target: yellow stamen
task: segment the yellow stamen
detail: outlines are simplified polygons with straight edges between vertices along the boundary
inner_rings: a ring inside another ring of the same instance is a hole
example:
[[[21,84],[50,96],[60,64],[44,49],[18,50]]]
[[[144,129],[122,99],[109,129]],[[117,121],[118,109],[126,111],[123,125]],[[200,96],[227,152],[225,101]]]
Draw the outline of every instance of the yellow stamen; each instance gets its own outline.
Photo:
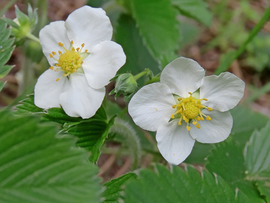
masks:
[[[73,40],[72,39],[70,43],[73,44]]]
[[[58,45],[61,47],[63,47],[63,43],[59,42]]]
[[[210,118],[212,117],[208,116],[207,115],[206,120],[210,121],[212,119]]]
[[[52,54],[55,55],[56,55],[56,52],[53,51]]]
[[[53,56],[50,52],[49,56],[52,58]]]
[[[186,127],[189,132],[191,128],[190,126],[189,126]]]
[[[77,51],[81,50],[79,49],[81,48],[76,48]]]
[[[85,46],[84,42],[82,45],[81,43],[81,47],[84,47]]]
[[[197,124],[196,126],[199,130],[200,128],[200,124]]]
[[[213,109],[209,107],[208,108],[207,107],[208,111],[212,111]]]
[[[52,65],[49,69],[53,70],[53,66]]]
[[[174,119],[175,117],[173,113],[171,116],[171,119]]]
[[[61,78],[57,78],[56,81],[59,81],[60,79]]]
[[[60,51],[57,52],[60,54],[62,54],[62,52]]]

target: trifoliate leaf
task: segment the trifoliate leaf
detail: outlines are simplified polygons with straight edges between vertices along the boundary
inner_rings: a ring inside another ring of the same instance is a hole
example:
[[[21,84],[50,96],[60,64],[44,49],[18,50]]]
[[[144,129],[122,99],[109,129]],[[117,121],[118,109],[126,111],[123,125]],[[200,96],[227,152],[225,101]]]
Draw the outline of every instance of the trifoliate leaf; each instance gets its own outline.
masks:
[[[75,139],[64,137],[60,139],[54,138],[58,130],[53,126],[44,124],[39,126],[38,122],[38,118],[34,116],[27,116],[21,117],[12,115],[11,113],[2,111],[0,114],[0,203],[7,203],[15,202],[26,203],[95,203],[100,202],[101,189],[100,180],[95,176],[98,172],[98,168],[89,162],[87,151],[79,148],[75,147]]]

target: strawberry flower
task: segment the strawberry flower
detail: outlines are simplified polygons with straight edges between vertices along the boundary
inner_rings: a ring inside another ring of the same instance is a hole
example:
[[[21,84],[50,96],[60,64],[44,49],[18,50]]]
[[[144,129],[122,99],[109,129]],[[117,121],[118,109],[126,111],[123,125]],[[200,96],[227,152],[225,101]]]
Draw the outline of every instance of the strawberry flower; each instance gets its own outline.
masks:
[[[137,125],[146,130],[153,131],[157,131],[156,138],[160,152],[169,163],[177,165],[185,160],[191,152],[196,140],[202,143],[215,143],[223,141],[229,136],[233,124],[233,120],[229,110],[235,107],[243,96],[244,92],[244,82],[234,75],[228,72],[222,73],[218,76],[214,75],[210,76],[205,76],[205,71],[198,63],[191,59],[180,57],[167,65],[162,72],[160,78],[160,82],[150,84],[143,87],[134,95],[129,104],[129,113]]]
[[[110,79],[114,77],[119,68],[125,63],[126,57],[121,46],[114,42],[110,41],[112,37],[112,27],[109,19],[106,15],[105,11],[100,8],[92,8],[88,6],[84,6],[71,13],[65,21],[55,21],[44,27],[40,32],[40,41],[44,55],[45,55],[51,67],[40,76],[35,87],[35,106],[46,109],[54,107],[62,107],[67,114],[72,117],[77,117],[88,118],[94,115],[97,110],[101,105],[105,94],[105,87],[109,82]]]

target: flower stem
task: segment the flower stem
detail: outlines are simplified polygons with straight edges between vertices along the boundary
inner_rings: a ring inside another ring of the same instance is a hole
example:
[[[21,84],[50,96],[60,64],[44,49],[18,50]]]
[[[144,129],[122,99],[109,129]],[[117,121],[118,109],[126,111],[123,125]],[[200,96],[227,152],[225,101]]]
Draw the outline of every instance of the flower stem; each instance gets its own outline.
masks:
[[[29,32],[26,36],[30,39],[32,39],[32,40],[37,42],[40,43],[40,42],[39,38],[36,37],[30,33]]]
[[[140,73],[138,73],[138,74],[134,76],[135,80],[137,80],[148,73],[150,71],[146,69]]]

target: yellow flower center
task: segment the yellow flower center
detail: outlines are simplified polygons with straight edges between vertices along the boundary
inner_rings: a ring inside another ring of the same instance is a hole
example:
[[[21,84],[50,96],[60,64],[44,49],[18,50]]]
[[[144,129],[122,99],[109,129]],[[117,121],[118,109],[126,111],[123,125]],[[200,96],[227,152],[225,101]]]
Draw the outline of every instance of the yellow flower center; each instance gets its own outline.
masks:
[[[60,68],[64,73],[62,76],[62,77],[67,76],[75,72],[82,66],[83,60],[89,53],[87,53],[88,50],[86,49],[83,53],[82,51],[84,44],[81,45],[81,48],[76,48],[76,50],[73,46],[73,41],[71,41],[70,44],[70,48],[68,49],[65,47],[64,47],[63,43],[59,42],[58,45],[63,49],[62,51],[58,51],[58,60],[56,57],[57,53],[53,51],[53,52],[49,54],[51,58],[52,58],[58,62],[54,64],[56,67],[53,66],[49,68],[56,71],[59,71]],[[56,81],[60,80],[62,78],[57,78]]]
[[[199,129],[200,129],[200,124],[198,124],[198,121],[203,121],[205,117],[207,121],[208,120],[211,120],[211,117],[204,114],[202,112],[203,109],[208,109],[208,111],[212,111],[213,109],[209,107],[202,105],[201,102],[203,100],[207,101],[208,100],[204,98],[202,99],[197,99],[192,96],[192,93],[188,93],[190,94],[190,97],[186,98],[178,98],[178,100],[177,104],[173,105],[172,107],[176,109],[175,113],[171,115],[171,119],[174,119],[179,118],[178,126],[179,124],[180,126],[183,119],[186,123],[188,132],[190,129],[190,121],[194,125]]]

